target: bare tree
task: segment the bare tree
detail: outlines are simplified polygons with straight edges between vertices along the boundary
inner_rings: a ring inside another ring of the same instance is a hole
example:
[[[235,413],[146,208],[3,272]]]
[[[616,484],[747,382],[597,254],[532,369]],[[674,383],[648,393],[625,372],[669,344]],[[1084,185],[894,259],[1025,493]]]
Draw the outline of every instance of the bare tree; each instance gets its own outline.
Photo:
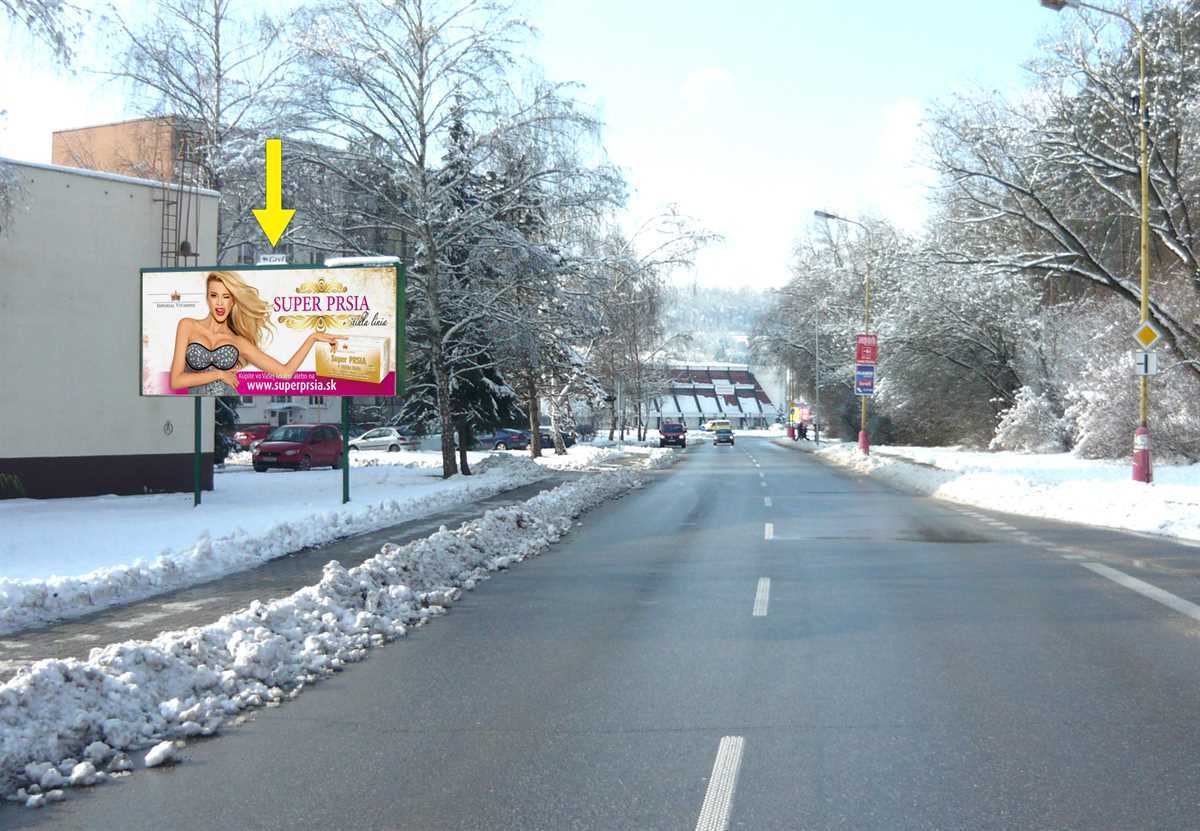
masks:
[[[106,72],[112,78],[129,83],[147,115],[171,116],[180,130],[194,136],[193,158],[199,169],[197,181],[189,183],[218,190],[224,195],[218,222],[218,253],[219,259],[242,242],[259,238],[259,230],[248,208],[261,207],[263,138],[279,126],[279,114],[288,71],[294,56],[284,40],[280,22],[265,13],[239,14],[234,0],[157,0],[152,18],[142,23],[127,19],[114,7],[110,12],[117,41],[114,67]]]
[[[490,236],[497,261],[509,250],[515,262],[527,258],[528,237],[491,229],[537,207],[536,200],[579,170],[560,166],[558,157],[543,156],[512,165],[510,153],[523,135],[594,129],[594,121],[568,104],[565,86],[538,81],[519,90],[512,80],[522,63],[517,52],[530,28],[513,14],[508,4],[489,0],[354,0],[318,7],[306,18],[301,39],[307,67],[301,94],[311,136],[342,149],[342,160],[329,166],[374,200],[372,221],[382,232],[412,234],[416,260],[410,283],[413,315],[422,318],[442,437],[443,475],[457,473],[454,451],[453,367],[449,357],[463,331],[494,318],[497,302],[515,293],[515,283],[501,279],[471,281],[468,295],[449,273],[449,252],[462,242]],[[469,127],[469,144],[459,151],[471,160],[465,171],[494,176],[488,199],[456,206],[454,194],[460,182],[440,170],[436,161],[449,149],[451,131],[457,121]],[[377,173],[368,178],[344,163],[346,159],[373,160]]]

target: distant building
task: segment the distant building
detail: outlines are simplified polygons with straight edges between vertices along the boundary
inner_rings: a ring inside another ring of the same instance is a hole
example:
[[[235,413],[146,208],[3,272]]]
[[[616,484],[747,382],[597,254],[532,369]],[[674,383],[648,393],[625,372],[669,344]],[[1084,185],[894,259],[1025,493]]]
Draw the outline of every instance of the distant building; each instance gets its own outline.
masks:
[[[774,423],[779,411],[746,364],[718,363],[691,363],[673,362],[669,365],[670,377],[670,391],[651,402],[650,414],[651,426],[656,427],[665,422],[679,422],[691,427],[698,427],[709,420],[721,418],[729,420],[735,429],[765,428]]]

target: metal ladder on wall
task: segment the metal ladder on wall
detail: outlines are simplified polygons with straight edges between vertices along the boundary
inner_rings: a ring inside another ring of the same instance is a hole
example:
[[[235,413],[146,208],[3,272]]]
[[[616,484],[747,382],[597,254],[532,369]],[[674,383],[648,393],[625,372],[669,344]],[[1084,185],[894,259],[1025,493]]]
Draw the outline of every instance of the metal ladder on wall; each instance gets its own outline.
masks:
[[[160,265],[164,267],[198,265],[199,207],[198,193],[200,172],[198,160],[200,134],[176,125],[172,128],[171,169],[164,177],[161,198]]]

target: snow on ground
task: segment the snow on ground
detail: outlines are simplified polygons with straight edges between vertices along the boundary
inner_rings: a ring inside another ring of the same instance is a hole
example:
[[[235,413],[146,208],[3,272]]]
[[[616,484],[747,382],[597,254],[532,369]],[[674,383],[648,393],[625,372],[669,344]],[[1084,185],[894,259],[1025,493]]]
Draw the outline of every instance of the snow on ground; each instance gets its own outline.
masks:
[[[221,473],[214,491],[204,493],[202,505],[193,509],[191,493],[46,500],[7,500],[0,502],[0,575],[0,632],[9,632],[54,619],[88,613],[112,605],[182,587],[253,566],[300,549],[420,517],[535,481],[547,475],[543,468],[516,458],[495,462],[479,475],[442,480],[433,471],[395,467],[368,467],[352,472],[351,503],[341,505],[341,472],[332,470]]]
[[[578,445],[565,456],[546,455],[535,463],[522,451],[469,453],[475,476],[440,479],[441,456],[431,452],[365,452],[354,456],[362,466],[351,472],[351,503],[341,505],[341,470],[252,472],[248,467],[226,466],[197,509],[190,494],[0,501],[0,606],[0,635],[58,619],[69,618],[240,571],[297,550],[414,519],[539,480],[551,470],[584,470],[627,455],[648,455],[645,447],[624,452]],[[658,467],[658,457],[643,462]]]
[[[1200,540],[1200,465],[1156,465],[1153,485],[1131,481],[1131,462],[1080,459],[1064,453],[1045,455],[897,446],[874,446],[869,456],[863,457],[852,443],[823,447],[818,453],[825,459],[912,490],[945,499],[999,511],[1196,540]]]
[[[369,650],[405,634],[407,628],[437,615],[490,573],[539,554],[569,531],[575,517],[594,506],[640,485],[635,473],[625,470],[599,472],[539,494],[520,505],[495,509],[453,531],[445,529],[404,546],[384,544],[380,554],[349,570],[334,561],[326,565],[321,582],[269,603],[256,602],[207,626],[162,634],[151,641],[130,641],[92,650],[88,660],[42,660],[0,687],[0,795],[36,808],[45,805],[49,789],[98,784],[129,769],[129,752],[153,748],[144,760],[147,767],[170,757],[171,743],[217,732],[246,709],[276,705],[299,694],[305,686],[366,657]],[[676,452],[649,452],[647,462],[661,466],[679,457]]]

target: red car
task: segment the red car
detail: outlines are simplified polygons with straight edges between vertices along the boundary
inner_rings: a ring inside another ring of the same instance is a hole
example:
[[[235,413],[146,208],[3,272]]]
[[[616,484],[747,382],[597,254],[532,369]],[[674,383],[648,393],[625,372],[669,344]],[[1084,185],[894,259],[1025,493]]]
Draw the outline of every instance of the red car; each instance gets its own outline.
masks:
[[[670,444],[678,446],[682,448],[686,448],[686,427],[679,423],[668,423],[661,424],[659,429],[660,437],[660,447],[664,447]]]
[[[241,449],[250,449],[253,442],[265,439],[273,428],[268,424],[254,424],[252,425],[241,425],[236,432],[233,433],[233,440]]]
[[[253,451],[252,459],[254,471],[263,472],[272,467],[282,467],[300,470],[307,470],[314,466],[341,467],[342,445],[340,430],[337,426],[325,424],[290,424],[273,429]]]

